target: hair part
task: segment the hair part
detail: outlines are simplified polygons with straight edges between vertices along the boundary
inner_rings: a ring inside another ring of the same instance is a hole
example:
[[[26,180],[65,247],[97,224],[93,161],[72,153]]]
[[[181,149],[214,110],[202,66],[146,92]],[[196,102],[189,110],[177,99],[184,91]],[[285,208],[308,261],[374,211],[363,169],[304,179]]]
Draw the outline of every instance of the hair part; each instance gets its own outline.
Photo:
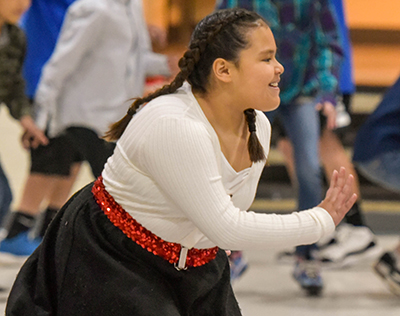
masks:
[[[134,115],[141,106],[160,96],[173,93],[183,85],[184,81],[188,81],[195,92],[206,93],[208,86],[213,63],[218,57],[236,63],[239,61],[239,55],[241,51],[249,46],[248,34],[250,30],[263,24],[269,25],[261,16],[254,12],[239,8],[230,9],[218,10],[207,16],[198,23],[191,37],[188,49],[180,60],[178,64],[180,71],[171,83],[166,85],[145,97],[136,99],[131,105],[126,115],[119,121],[113,124],[105,135],[106,139],[111,141],[119,139]],[[265,159],[264,151],[257,137],[255,130],[255,111],[251,109],[245,111],[246,119],[249,125],[250,134],[248,148],[252,162],[256,162]]]

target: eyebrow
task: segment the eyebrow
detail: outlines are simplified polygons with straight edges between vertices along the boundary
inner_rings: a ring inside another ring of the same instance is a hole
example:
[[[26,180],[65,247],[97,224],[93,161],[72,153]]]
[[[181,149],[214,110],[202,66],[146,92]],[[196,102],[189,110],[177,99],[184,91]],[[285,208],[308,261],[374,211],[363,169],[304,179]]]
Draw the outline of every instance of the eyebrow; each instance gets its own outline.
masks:
[[[275,49],[266,49],[268,50],[264,50],[260,52],[260,55],[267,54],[273,54],[277,52],[277,49],[273,50]]]

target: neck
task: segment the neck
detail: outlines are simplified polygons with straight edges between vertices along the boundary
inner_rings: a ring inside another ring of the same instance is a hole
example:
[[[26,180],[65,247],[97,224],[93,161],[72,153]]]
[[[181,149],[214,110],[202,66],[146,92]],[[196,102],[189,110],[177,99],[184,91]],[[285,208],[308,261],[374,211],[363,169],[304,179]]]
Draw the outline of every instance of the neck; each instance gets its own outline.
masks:
[[[235,107],[234,100],[231,100],[228,92],[211,92],[204,95],[195,93],[194,95],[208,120],[213,127],[217,132],[220,131],[226,133],[231,133],[236,135],[239,137],[247,136],[247,125],[244,113],[242,110],[236,110],[241,107]]]

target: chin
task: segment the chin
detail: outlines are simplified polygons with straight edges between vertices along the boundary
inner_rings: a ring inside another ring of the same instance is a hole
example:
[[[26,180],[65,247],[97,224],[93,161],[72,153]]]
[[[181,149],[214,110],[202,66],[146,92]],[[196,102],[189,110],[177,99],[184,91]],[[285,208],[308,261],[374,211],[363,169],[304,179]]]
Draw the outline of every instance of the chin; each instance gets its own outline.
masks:
[[[280,101],[278,102],[277,102],[273,104],[268,104],[266,107],[265,105],[258,110],[265,112],[268,112],[276,110],[279,106],[280,105]]]

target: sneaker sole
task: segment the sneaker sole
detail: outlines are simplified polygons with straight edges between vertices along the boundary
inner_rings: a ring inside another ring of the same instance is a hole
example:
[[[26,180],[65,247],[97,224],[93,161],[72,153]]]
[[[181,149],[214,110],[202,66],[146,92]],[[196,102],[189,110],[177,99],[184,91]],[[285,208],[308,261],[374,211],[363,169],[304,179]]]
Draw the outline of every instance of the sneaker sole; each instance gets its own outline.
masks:
[[[379,262],[373,266],[373,268],[376,273],[384,282],[389,288],[390,291],[394,294],[398,296],[400,296],[400,284],[397,283],[391,279],[387,277],[390,272],[386,265],[380,264]]]
[[[307,296],[312,296],[316,297],[317,296],[321,296],[323,287],[314,286],[310,286],[312,287],[303,287],[307,294]]]
[[[376,260],[381,254],[382,253],[382,249],[380,246],[376,245],[372,247],[368,249],[368,248],[364,251],[347,255],[342,261],[338,262],[332,262],[322,261],[322,268],[327,269],[340,269],[349,267],[358,264],[359,262],[372,261]]]
[[[382,252],[382,248],[380,246],[374,245],[376,246],[372,247],[361,253],[348,256],[343,260],[343,267],[354,265],[361,261],[363,262],[365,261],[369,261],[376,260]]]

